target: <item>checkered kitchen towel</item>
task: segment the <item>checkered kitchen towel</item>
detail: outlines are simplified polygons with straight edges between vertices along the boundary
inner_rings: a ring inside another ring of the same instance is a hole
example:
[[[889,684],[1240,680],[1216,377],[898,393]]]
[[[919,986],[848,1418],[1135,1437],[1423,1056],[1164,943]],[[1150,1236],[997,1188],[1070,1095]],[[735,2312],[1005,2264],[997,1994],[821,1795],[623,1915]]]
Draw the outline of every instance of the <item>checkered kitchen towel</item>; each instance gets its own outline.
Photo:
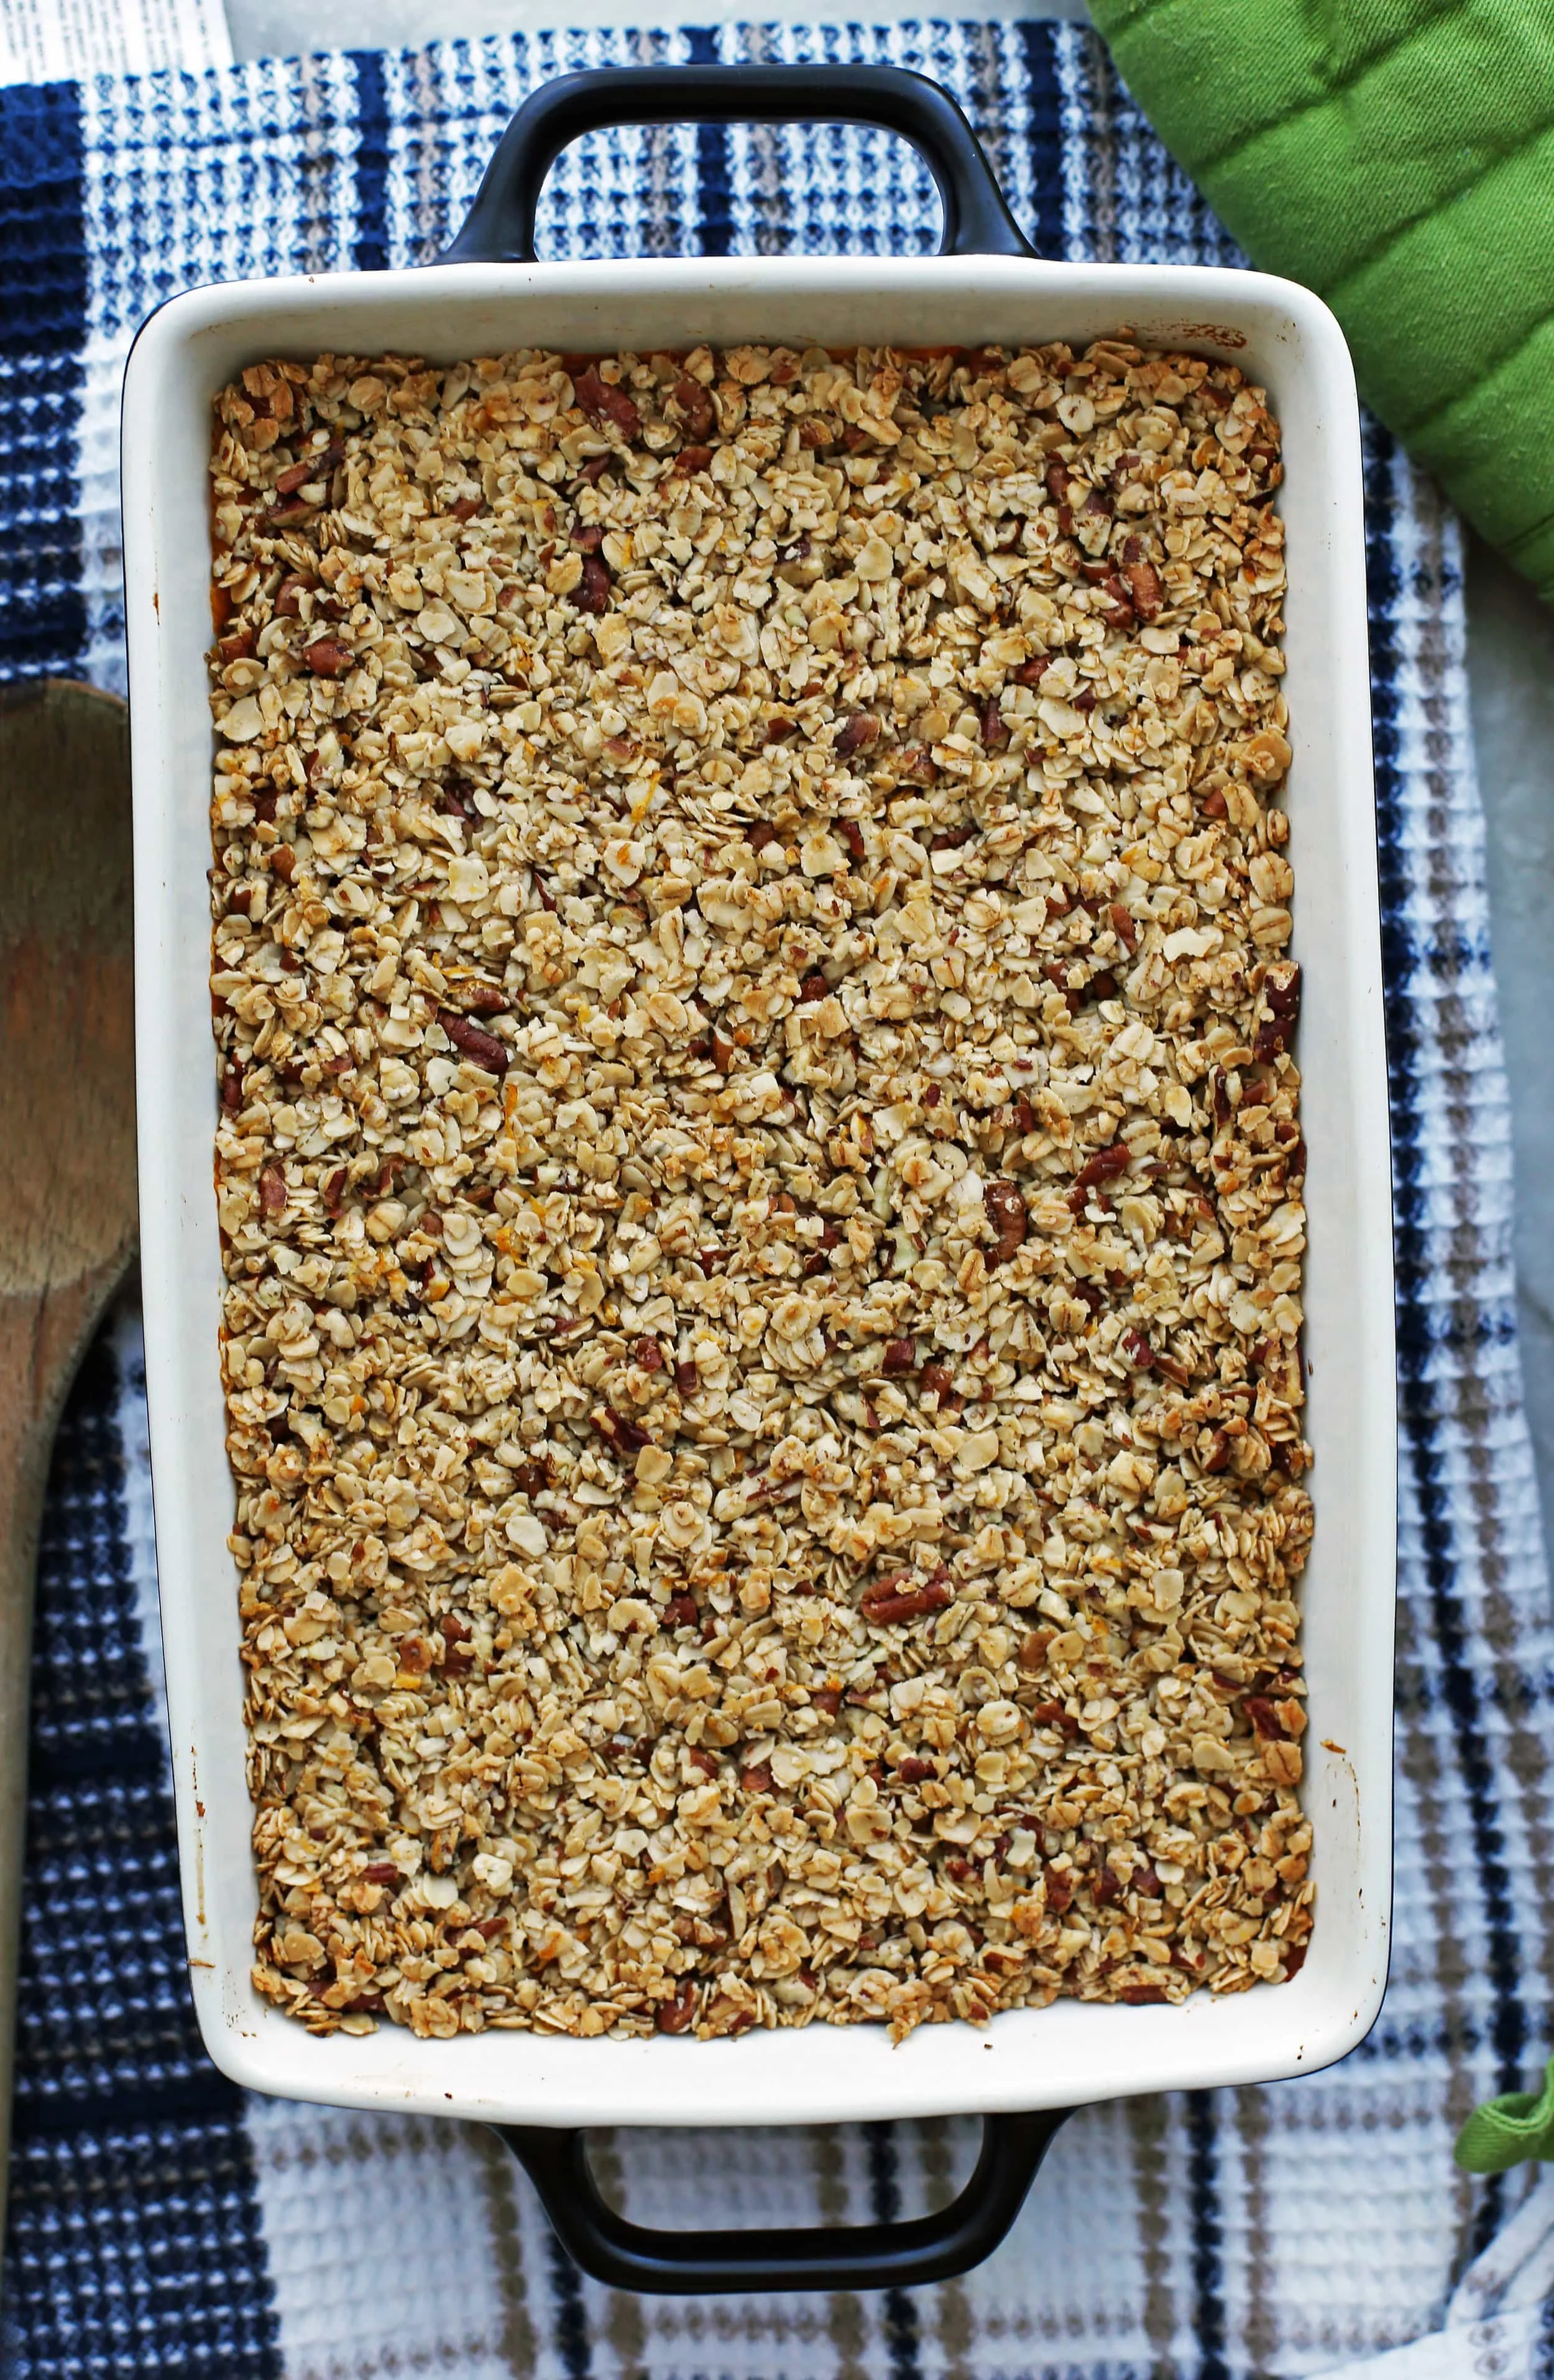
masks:
[[[1467,731],[1458,535],[1434,497],[1378,433],[1368,446],[1369,565],[1395,1141],[1404,1435],[1396,1942],[1383,2019],[1342,2068],[1285,2086],[1097,2108],[1064,2130],[1009,2242],[964,2283],[858,2299],[638,2301],[579,2279],[504,2152],[479,2129],[249,2100],[218,2079],[198,2047],[184,1983],[170,1802],[156,1697],[155,1592],[137,1318],[126,1314],[89,1362],[62,1432],[42,1549],[24,1991],[5,2350],[11,2380],[171,2374],[322,2380],[443,2371],[472,2380],[1206,2380],[1325,2373],[1402,2346],[1410,2380],[1551,2372],[1549,2211],[1525,2172],[1482,2183],[1452,2169],[1451,2139],[1475,2098],[1534,2079],[1554,2023],[1554,1840],[1548,1828],[1551,1633],[1512,1323],[1508,1117],[1487,950],[1480,823]],[[543,37],[0,93],[0,671],[123,677],[115,471],[118,378],[135,323],[177,286],[237,274],[367,268],[430,257],[460,217],[503,123],[536,80],[568,67],[653,57],[880,59],[926,69],[954,90],[983,133],[1014,207],[1050,255],[1239,261],[1118,88],[1097,39],[1075,25],[926,25]],[[892,142],[861,133],[698,129],[599,138],[552,176],[540,236],[549,253],[931,248],[937,211],[926,176]],[[970,2158],[970,2125],[823,2133],[618,2136],[601,2150],[636,2215],[667,2223],[880,2216],[941,2193]]]

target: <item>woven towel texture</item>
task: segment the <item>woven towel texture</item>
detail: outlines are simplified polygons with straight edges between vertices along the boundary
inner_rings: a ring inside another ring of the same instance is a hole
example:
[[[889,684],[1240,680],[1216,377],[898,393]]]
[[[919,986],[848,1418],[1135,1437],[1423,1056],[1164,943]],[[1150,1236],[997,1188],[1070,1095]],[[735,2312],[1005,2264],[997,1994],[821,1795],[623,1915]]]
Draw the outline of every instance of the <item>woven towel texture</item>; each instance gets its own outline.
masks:
[[[143,1401],[133,1315],[98,1349],[71,1405],[56,1462],[42,1560],[18,2137],[5,2322],[6,2380],[176,2374],[325,2380],[439,2371],[496,2380],[1225,2380],[1323,2373],[1436,2329],[1460,2274],[1526,2196],[1525,2173],[1477,2181],[1451,2167],[1451,2137],[1476,2098],[1531,2082],[1548,2046],[1554,1973],[1549,1792],[1551,1636],[1512,1316],[1509,1126],[1488,957],[1479,814],[1468,739],[1457,529],[1381,432],[1370,433],[1367,473],[1371,617],[1397,1183],[1403,1438],[1396,1943],[1382,2021],[1342,2069],[1290,2085],[1093,2109],[1064,2130],[1006,2247],[963,2284],[875,2297],[690,2303],[623,2299],[578,2278],[502,2151],[470,2128],[248,2101],[216,2078],[197,2046],[185,1993],[169,1798],[158,1732]],[[118,377],[138,320],[177,286],[250,273],[362,268],[429,256],[456,223],[512,106],[545,75],[638,57],[880,59],[927,69],[953,88],[984,134],[1015,212],[1049,254],[1238,262],[1235,251],[1119,90],[1099,40],[1078,26],[965,25],[536,37],[0,96],[0,671],[72,670],[123,682],[115,467]],[[890,140],[852,132],[682,130],[597,138],[562,161],[546,196],[540,243],[550,253],[930,249],[938,213],[928,176]],[[617,2135],[600,2150],[634,2215],[654,2220],[862,2218],[938,2197],[970,2160],[972,2126],[752,2135]],[[1543,2370],[1536,2321],[1504,2374]]]

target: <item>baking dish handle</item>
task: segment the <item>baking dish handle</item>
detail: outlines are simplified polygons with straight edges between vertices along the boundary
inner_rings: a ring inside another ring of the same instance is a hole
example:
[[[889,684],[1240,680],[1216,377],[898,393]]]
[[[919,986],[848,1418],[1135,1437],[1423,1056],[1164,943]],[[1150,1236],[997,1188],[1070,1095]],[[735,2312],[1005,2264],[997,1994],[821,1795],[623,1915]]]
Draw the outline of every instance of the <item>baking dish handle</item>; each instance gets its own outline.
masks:
[[[998,2247],[1014,2222],[1054,2133],[1073,2109],[988,2117],[977,2164],[960,2195],[936,2214],[903,2221],[790,2230],[714,2229],[679,2234],[635,2225],[605,2204],[589,2168],[583,2131],[526,2126],[493,2126],[527,2170],[562,2245],[587,2274],[608,2287],[644,2294],[673,2295],[880,2289],[919,2286],[953,2277],[978,2265]]]
[[[615,125],[701,122],[837,121],[866,124],[902,135],[923,155],[933,174],[944,207],[941,254],[1032,256],[1034,252],[1009,212],[984,152],[959,105],[941,85],[915,72],[887,67],[701,65],[596,69],[555,78],[540,85],[519,108],[494,152],[465,224],[440,261],[536,261],[535,220],[540,188],[557,155],[583,133]]]

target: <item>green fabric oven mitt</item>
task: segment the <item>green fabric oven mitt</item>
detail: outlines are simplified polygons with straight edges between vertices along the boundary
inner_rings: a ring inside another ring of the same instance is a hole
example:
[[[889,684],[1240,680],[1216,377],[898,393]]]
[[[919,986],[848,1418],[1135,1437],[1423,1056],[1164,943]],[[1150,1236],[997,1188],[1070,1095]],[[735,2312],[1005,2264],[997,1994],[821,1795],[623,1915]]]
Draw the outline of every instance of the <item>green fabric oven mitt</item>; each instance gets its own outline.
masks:
[[[1331,306],[1347,334],[1362,396],[1546,599],[1554,599],[1554,0],[1091,0],[1092,14],[1134,98],[1257,265],[1311,286]]]
[[[1475,2110],[1463,2127],[1454,2148],[1455,2162],[1469,2172],[1483,2174],[1499,2173],[1521,2162],[1554,2158],[1554,2059],[1549,2059],[1541,2093],[1512,2093],[1489,2101]]]

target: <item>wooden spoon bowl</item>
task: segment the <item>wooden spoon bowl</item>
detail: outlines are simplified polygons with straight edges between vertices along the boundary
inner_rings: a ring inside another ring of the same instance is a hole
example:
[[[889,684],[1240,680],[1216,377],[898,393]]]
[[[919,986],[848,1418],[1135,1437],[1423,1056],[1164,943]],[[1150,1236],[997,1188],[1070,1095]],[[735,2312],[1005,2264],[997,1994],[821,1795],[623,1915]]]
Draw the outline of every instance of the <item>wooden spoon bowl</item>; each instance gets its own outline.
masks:
[[[13,2067],[17,1957],[25,1826],[30,1635],[38,1534],[50,1455],[61,1407],[84,1350],[131,1258],[137,1226],[133,1043],[132,889],[127,709],[118,698],[71,683],[48,681],[0,690],[0,2240],[3,2236]]]

